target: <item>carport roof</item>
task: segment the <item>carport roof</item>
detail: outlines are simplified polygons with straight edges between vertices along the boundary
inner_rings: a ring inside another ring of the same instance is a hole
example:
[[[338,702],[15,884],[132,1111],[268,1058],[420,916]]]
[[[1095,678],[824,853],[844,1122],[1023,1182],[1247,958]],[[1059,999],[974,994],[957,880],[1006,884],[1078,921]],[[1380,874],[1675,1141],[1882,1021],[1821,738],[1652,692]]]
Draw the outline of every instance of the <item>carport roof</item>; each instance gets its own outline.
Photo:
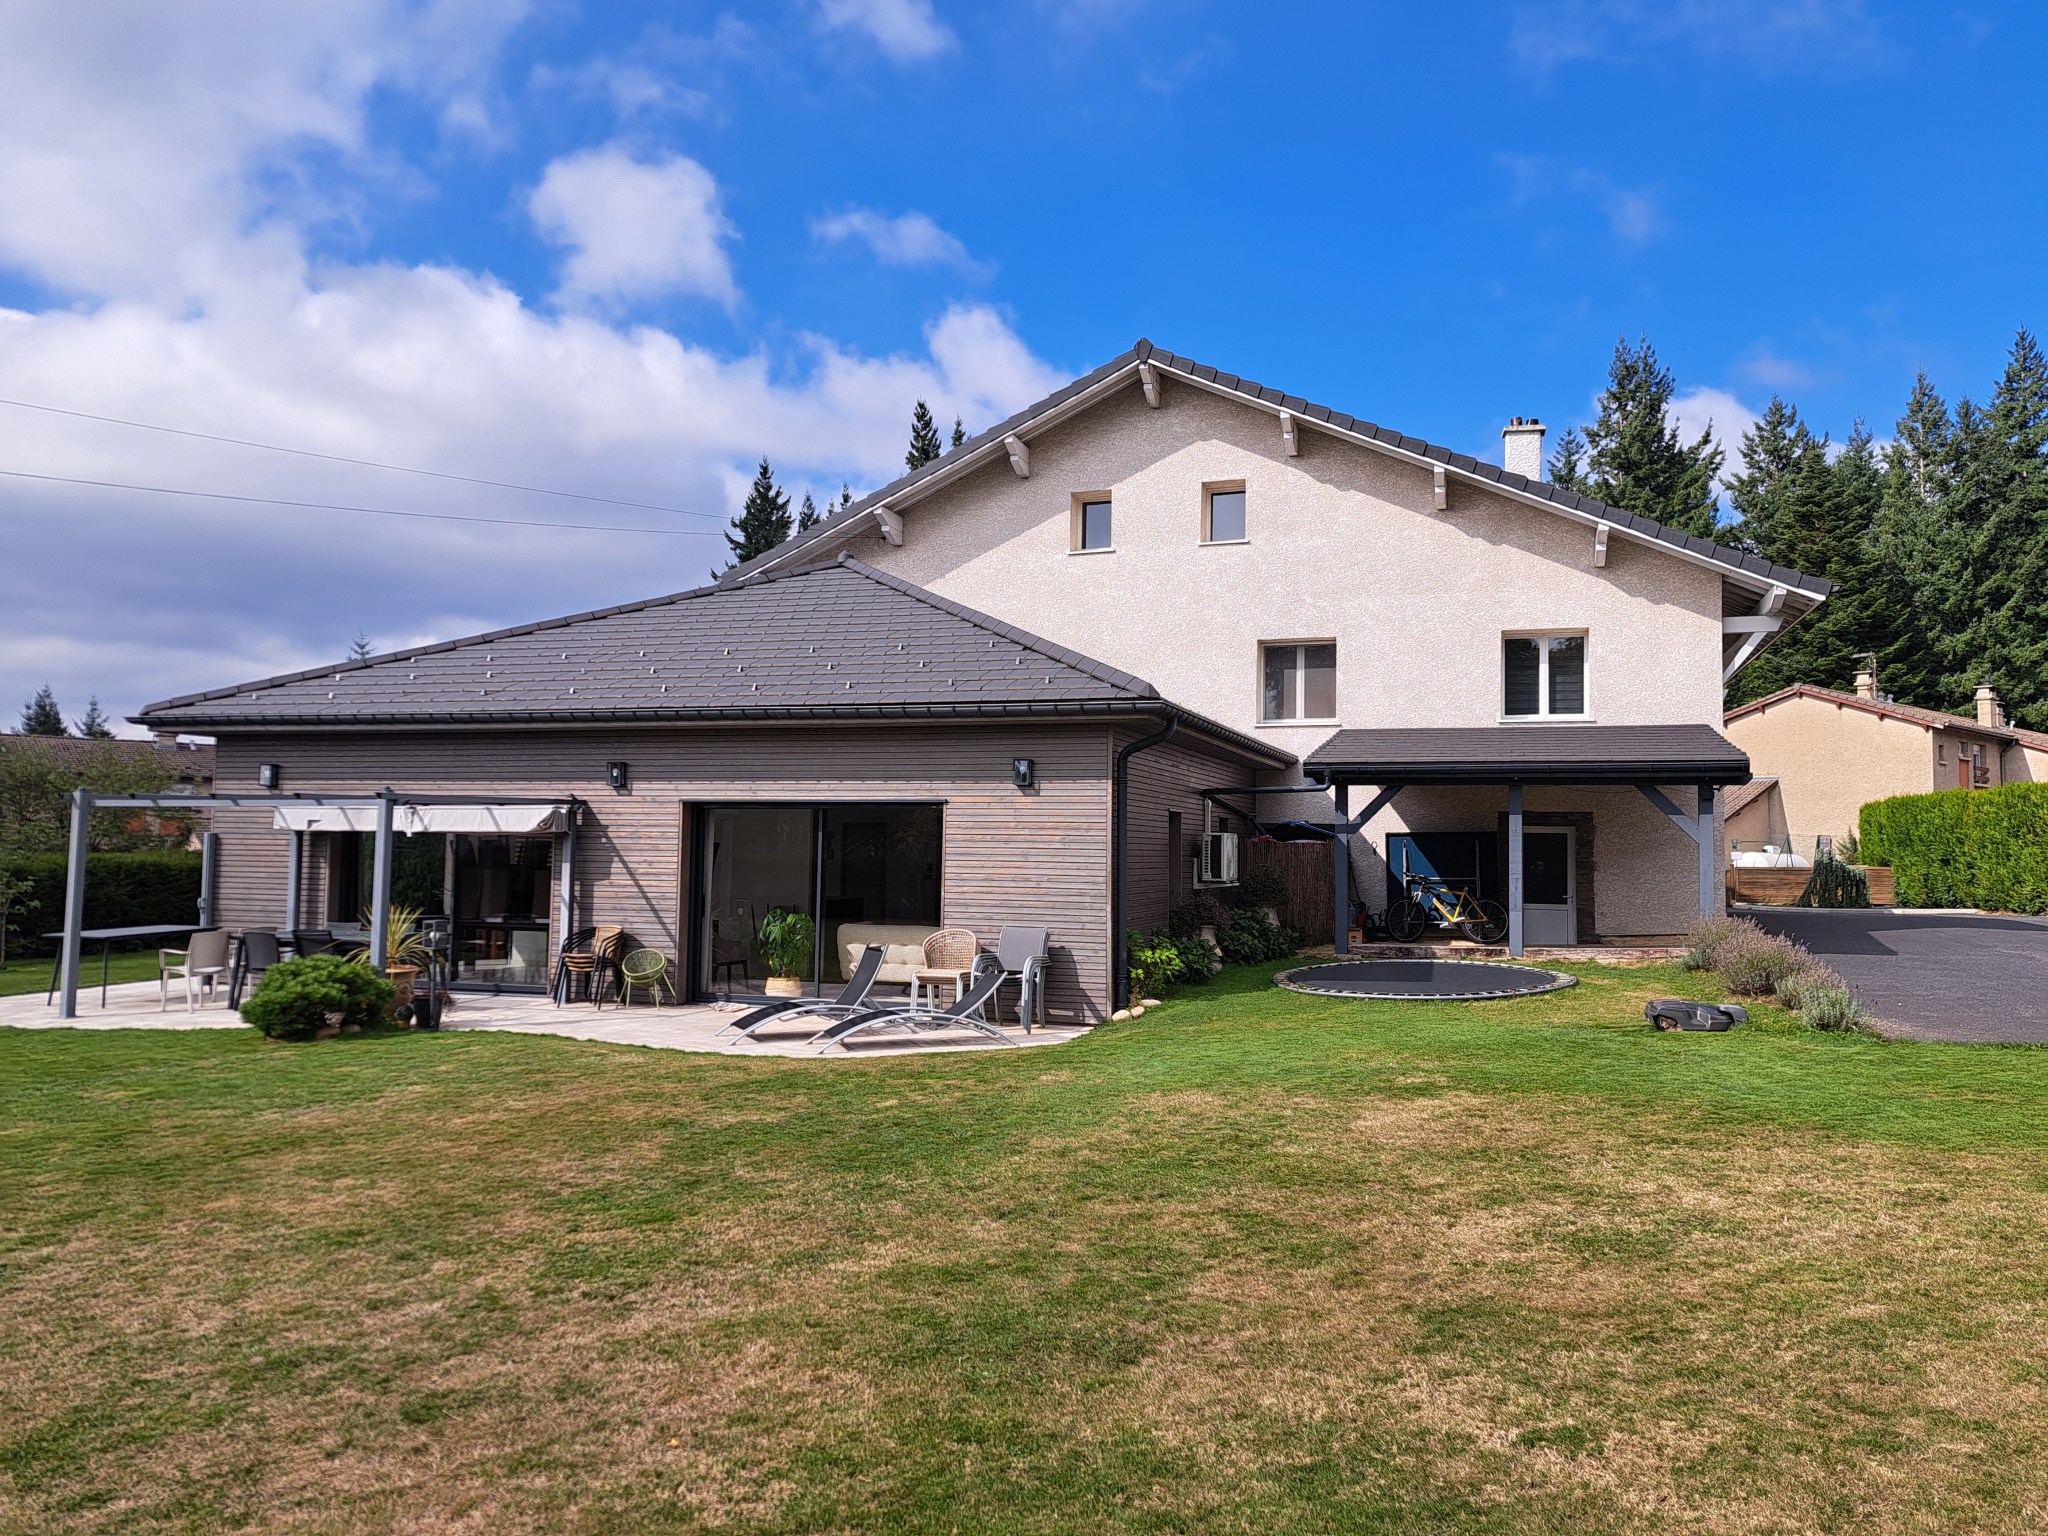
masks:
[[[1468,728],[1352,729],[1337,732],[1303,762],[1304,774],[1316,783],[1429,785],[1534,784],[1742,784],[1751,778],[1748,757],[1709,726],[1504,725]]]

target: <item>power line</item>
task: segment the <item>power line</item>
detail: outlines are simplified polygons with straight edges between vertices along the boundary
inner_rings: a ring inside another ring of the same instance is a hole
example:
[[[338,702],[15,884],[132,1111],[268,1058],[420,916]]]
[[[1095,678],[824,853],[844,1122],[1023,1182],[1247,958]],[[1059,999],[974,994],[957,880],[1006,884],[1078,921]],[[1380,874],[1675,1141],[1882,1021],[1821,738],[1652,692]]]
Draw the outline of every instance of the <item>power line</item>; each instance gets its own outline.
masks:
[[[480,486],[602,503],[616,506],[725,521],[722,515],[547,488],[540,488],[406,466],[396,466],[373,461],[171,427],[9,399],[0,399],[1,405],[236,446],[241,446],[393,472],[407,473]]]
[[[693,531],[685,530],[559,523],[321,503],[114,482],[0,469],[0,476],[38,481],[284,507],[506,526],[680,536],[700,536]]]

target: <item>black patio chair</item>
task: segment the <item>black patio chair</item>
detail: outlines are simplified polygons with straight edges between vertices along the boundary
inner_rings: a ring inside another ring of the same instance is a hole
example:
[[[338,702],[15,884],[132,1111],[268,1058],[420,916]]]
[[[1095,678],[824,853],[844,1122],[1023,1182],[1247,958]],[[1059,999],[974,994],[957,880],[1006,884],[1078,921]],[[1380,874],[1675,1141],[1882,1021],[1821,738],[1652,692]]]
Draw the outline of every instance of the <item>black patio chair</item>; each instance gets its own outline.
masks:
[[[280,939],[274,931],[252,930],[241,933],[231,976],[228,1002],[231,1009],[238,1008],[244,984],[253,980],[258,983],[269,968],[281,962]]]
[[[313,930],[293,930],[290,936],[296,957],[303,958],[313,955],[339,951],[340,946],[329,929]]]
[[[835,1000],[803,999],[777,1000],[735,1018],[715,1033],[722,1033],[728,1028],[737,1030],[736,1038],[747,1038],[763,1027],[786,1019],[814,1016],[829,1018],[847,1016],[870,1010],[865,1000],[883,963],[886,951],[882,945],[868,945],[864,949],[853,975]]]
[[[978,956],[976,962],[977,973],[992,971],[998,974],[998,983],[1014,982],[1018,984],[1017,1014],[1027,1033],[1046,1022],[1045,973],[1049,958],[1049,929],[1043,927],[1007,926],[1000,930],[995,954]]]
[[[1006,978],[1005,972],[986,968],[977,975],[955,1003],[945,1010],[915,1005],[900,1005],[866,1011],[835,1023],[812,1037],[811,1044],[821,1040],[820,1054],[835,1044],[845,1048],[849,1039],[858,1034],[900,1030],[916,1033],[940,1033],[966,1029],[977,1032],[1003,1045],[1015,1047],[1020,1045],[977,1013]]]

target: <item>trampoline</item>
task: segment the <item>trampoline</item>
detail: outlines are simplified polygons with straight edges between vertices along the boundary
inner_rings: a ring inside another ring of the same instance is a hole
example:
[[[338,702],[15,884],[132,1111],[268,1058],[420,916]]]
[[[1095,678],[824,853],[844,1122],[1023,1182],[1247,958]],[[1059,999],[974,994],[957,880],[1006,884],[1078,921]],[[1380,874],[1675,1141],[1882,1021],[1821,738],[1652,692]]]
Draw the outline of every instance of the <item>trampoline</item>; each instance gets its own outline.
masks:
[[[1287,990],[1319,996],[1401,1000],[1487,1000],[1539,994],[1574,986],[1576,976],[1527,966],[1472,960],[1414,959],[1368,959],[1327,963],[1281,972],[1275,978],[1276,984]]]

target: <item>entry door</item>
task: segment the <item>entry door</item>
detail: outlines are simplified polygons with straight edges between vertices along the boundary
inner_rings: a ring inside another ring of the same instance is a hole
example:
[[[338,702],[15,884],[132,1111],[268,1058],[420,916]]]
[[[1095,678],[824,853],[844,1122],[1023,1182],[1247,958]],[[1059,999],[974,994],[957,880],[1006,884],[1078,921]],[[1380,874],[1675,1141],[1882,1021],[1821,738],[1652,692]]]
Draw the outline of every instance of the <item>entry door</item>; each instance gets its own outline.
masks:
[[[1524,893],[1524,943],[1529,945],[1566,946],[1577,944],[1574,829],[1524,831],[1523,844]]]

